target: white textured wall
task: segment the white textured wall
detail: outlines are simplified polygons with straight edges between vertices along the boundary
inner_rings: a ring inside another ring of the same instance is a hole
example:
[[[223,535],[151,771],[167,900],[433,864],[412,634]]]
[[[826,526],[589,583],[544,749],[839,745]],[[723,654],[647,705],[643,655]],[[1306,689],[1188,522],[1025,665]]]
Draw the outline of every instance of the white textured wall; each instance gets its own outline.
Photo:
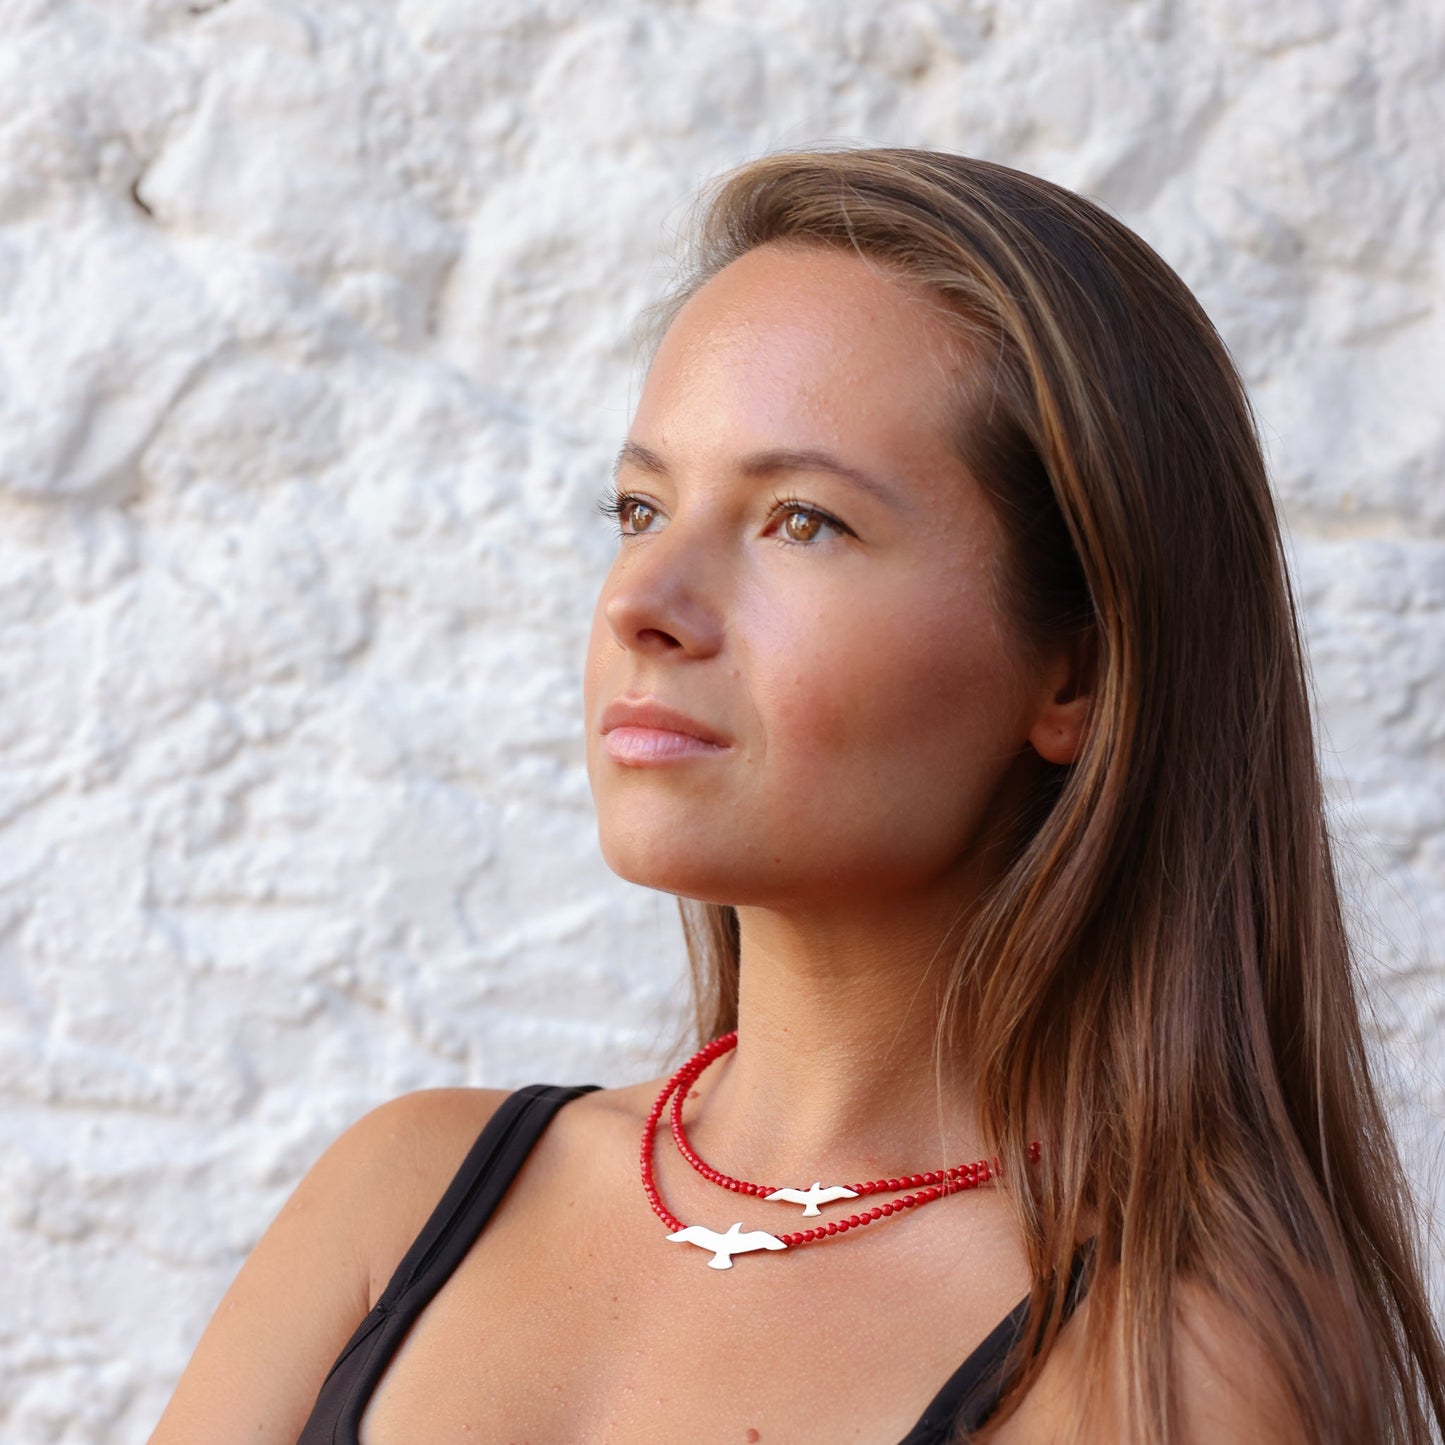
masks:
[[[1445,9],[1432,0],[1007,0],[776,0],[772,5],[558,0],[0,1],[0,1221],[0,1438],[10,1442],[142,1439],[226,1280],[299,1174],[336,1132],[370,1104],[418,1085],[624,1078],[644,1070],[675,1002],[680,950],[670,905],[615,883],[595,855],[580,743],[578,666],[592,594],[613,544],[591,508],[628,418],[632,317],[664,275],[659,253],[699,180],[765,148],[829,138],[944,145],[1020,165],[1102,199],[1149,238],[1194,286],[1235,350],[1257,401],[1291,526],[1355,889],[1372,903],[1368,972],[1412,1155],[1439,1190],[1445,1141],[1445,981],[1438,944],[1445,919],[1445,344],[1435,307],[1445,258]]]

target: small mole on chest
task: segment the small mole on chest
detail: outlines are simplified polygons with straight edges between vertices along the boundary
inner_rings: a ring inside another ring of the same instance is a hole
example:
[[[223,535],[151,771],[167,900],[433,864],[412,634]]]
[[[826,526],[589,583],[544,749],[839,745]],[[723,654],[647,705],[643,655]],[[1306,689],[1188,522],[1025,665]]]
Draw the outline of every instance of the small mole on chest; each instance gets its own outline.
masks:
[[[754,1428],[749,1428],[746,1432],[744,1438],[748,1445],[755,1445],[761,1438],[759,1431]]]

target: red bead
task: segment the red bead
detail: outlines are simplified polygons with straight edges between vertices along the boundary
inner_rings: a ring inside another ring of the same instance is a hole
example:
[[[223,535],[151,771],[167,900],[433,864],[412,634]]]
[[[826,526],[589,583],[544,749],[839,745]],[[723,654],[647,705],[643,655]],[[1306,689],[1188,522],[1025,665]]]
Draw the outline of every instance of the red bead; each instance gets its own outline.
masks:
[[[838,1226],[836,1222],[830,1222],[826,1227],[826,1231],[828,1235],[835,1235],[838,1231]]]

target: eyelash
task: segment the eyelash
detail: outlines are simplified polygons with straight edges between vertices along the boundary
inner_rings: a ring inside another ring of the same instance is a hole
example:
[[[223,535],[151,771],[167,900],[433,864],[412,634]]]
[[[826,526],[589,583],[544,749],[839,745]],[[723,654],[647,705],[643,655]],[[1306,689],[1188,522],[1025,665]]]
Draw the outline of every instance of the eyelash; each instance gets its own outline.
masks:
[[[619,537],[627,535],[623,530],[622,521],[627,505],[634,501],[640,500],[631,494],[614,492],[606,495],[598,501],[597,506],[599,512],[614,523]]]
[[[815,518],[841,535],[854,535],[846,525],[827,511],[793,496],[782,497],[774,496],[769,503],[768,519],[770,524],[782,517],[794,513],[803,513]],[[618,492],[604,497],[598,503],[599,512],[613,521],[619,538],[644,534],[627,532],[624,522],[632,504],[651,505],[635,494]],[[812,544],[784,538],[785,545],[807,546]]]

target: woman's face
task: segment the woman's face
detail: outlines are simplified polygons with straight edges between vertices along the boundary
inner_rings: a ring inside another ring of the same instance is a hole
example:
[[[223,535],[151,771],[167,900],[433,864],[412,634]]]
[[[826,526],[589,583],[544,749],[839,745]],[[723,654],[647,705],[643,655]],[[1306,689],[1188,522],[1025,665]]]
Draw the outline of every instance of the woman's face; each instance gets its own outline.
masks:
[[[679,311],[652,364],[618,468],[621,540],[596,608],[585,675],[587,758],[606,861],[623,878],[685,896],[746,906],[870,904],[964,878],[992,824],[1005,821],[1037,759],[1027,746],[1040,686],[993,594],[999,536],[992,512],[950,445],[960,364],[953,334],[923,295],[847,252],[773,245],[753,250],[715,276]]]

